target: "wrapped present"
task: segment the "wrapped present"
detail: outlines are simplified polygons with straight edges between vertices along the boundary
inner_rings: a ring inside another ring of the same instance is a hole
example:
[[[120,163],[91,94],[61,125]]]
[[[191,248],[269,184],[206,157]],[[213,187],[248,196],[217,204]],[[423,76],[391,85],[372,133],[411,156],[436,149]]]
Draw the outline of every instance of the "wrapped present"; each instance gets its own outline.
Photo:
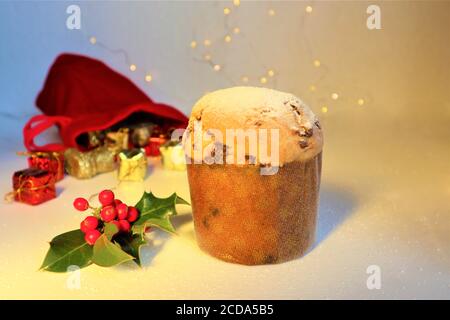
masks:
[[[87,151],[88,150],[92,150],[100,146],[104,145],[106,139],[106,135],[107,131],[105,130],[96,130],[92,131],[84,132],[80,134],[76,137],[76,139],[77,145],[83,150]]]
[[[175,141],[169,141],[160,147],[160,151],[162,158],[162,164],[164,169],[181,171],[186,170],[186,166],[185,153],[182,143]]]
[[[160,148],[163,144],[167,142],[167,138],[166,138],[162,135],[158,137],[150,137],[149,139],[149,143],[144,148],[146,155],[149,156],[153,157],[160,156]]]
[[[49,171],[35,168],[29,168],[13,173],[13,190],[12,195],[14,196],[14,200],[32,205],[36,205],[52,199],[56,197],[55,180],[55,176],[51,173]]]
[[[145,154],[143,150],[139,149],[133,149],[133,150],[121,152],[119,155],[120,165],[119,164],[118,179],[121,181],[143,181],[145,177],[147,170],[147,159]]]
[[[148,123],[144,123],[138,126],[137,126],[132,129],[131,140],[133,146],[137,148],[145,147],[149,142],[153,129],[156,125]]]
[[[48,171],[55,176],[55,181],[59,181],[63,179],[64,175],[64,155],[58,152],[26,152],[24,153],[17,153],[20,155],[28,155],[28,164],[30,168],[36,168]]]
[[[128,150],[129,140],[129,129],[127,128],[122,128],[117,131],[112,131],[107,133],[106,135],[106,139],[105,144],[108,148],[110,150],[116,153],[117,154],[124,150]]]
[[[88,137],[87,145],[88,149],[92,149],[100,146],[103,145],[106,135],[105,131],[97,130],[95,131],[91,131],[87,133],[87,139]]]
[[[79,151],[78,149],[72,148],[67,149],[64,153],[66,171],[71,175],[79,179],[88,179],[98,174],[112,171],[116,169],[116,153],[108,148],[107,146],[102,146],[90,151],[84,152]]]

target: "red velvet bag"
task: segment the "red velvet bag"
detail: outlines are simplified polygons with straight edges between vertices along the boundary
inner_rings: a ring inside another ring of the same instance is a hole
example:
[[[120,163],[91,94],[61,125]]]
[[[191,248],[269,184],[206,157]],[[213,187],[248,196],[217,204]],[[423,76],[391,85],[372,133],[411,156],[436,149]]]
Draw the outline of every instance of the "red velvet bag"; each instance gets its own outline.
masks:
[[[77,147],[83,151],[83,146],[80,142],[80,137],[89,131],[102,130],[115,126],[119,126],[122,121],[149,122],[156,123],[163,127],[181,128],[186,126],[188,119],[184,114],[172,107],[164,104],[155,103],[127,78],[113,70],[100,61],[88,57],[72,54],[62,54],[56,60],[51,67],[43,88],[36,100],[36,105],[44,114],[32,117],[25,126],[23,130],[24,144],[28,151],[42,151],[46,152],[61,151],[69,147]],[[63,144],[51,143],[38,147],[34,142],[35,137],[53,125],[58,127]]]

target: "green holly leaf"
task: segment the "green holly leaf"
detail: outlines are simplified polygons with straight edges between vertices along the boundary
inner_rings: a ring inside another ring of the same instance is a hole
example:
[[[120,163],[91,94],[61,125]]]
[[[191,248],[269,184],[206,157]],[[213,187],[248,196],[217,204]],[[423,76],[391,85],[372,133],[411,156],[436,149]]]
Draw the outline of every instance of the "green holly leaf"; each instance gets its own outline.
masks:
[[[104,231],[103,231],[106,236],[108,240],[111,240],[113,236],[117,234],[119,232],[119,228],[113,223],[109,222],[107,223],[106,223],[104,227]]]
[[[41,270],[53,272],[67,272],[68,267],[74,265],[80,268],[86,267],[92,263],[93,248],[84,240],[84,233],[78,229],[71,231],[59,235],[52,239],[50,243],[50,247],[40,269]]]
[[[177,232],[168,218],[162,218],[156,217],[158,218],[152,218],[148,217],[143,223],[139,224],[135,224],[132,228],[133,234],[137,234],[141,236],[142,238],[145,233],[145,230],[150,226],[154,226],[159,228],[160,229],[169,233],[175,234]]]
[[[144,192],[143,196],[135,206],[140,211],[140,217],[133,225],[132,230],[133,234],[137,234],[143,237],[145,230],[148,226],[154,226],[171,233],[175,233],[175,230],[169,219],[172,216],[177,214],[175,206],[177,204],[182,204],[189,205],[189,203],[174,193],[167,198],[158,198],[153,195],[153,193]]]
[[[102,234],[97,240],[94,245],[93,250],[92,262],[100,266],[105,267],[109,267],[117,265],[124,262],[129,261],[135,258],[122,250],[119,244],[111,242],[108,238],[106,234]]]
[[[139,266],[141,266],[140,253],[140,249],[142,246],[147,244],[147,242],[139,235],[133,235],[129,234],[126,236],[122,236],[117,238],[117,241],[120,245],[122,249],[123,250],[127,253],[134,257],[134,262]]]

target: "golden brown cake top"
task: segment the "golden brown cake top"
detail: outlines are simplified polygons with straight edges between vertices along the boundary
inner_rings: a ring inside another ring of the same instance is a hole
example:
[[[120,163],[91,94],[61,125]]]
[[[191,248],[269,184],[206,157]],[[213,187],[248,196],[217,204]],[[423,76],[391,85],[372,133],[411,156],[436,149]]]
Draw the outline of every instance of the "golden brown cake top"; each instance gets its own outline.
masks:
[[[278,129],[279,135],[279,165],[299,160],[304,161],[316,156],[322,149],[323,140],[321,127],[318,120],[309,107],[294,95],[266,88],[250,87],[234,87],[216,91],[203,96],[194,106],[190,118],[187,133],[192,132],[195,125],[201,123],[202,132],[207,132],[210,128],[222,131],[224,141],[226,129],[241,129],[245,130],[252,129],[256,130],[263,129],[271,130]],[[257,162],[263,164],[264,160],[258,152],[252,152],[246,146],[246,153],[255,157]],[[267,145],[270,151],[272,141],[268,141]]]

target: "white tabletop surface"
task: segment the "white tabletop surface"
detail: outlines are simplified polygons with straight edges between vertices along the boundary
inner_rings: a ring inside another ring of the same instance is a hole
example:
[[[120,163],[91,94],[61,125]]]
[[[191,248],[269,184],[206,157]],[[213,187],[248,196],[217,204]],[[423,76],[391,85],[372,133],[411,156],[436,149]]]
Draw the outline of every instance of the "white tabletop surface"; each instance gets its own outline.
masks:
[[[115,186],[117,181],[114,173],[103,174],[90,180],[82,181],[69,177],[58,183],[58,198],[35,207],[17,203],[0,205],[0,298],[113,299],[321,299],[450,298],[450,222],[449,125],[444,121],[425,119],[419,133],[413,121],[386,121],[382,114],[376,121],[370,117],[364,106],[344,118],[330,111],[322,120],[326,135],[317,240],[315,247],[305,257],[283,264],[251,267],[226,263],[211,257],[199,250],[196,244],[190,208],[185,206],[178,206],[180,215],[173,219],[179,234],[175,237],[157,231],[149,237],[150,246],[143,248],[143,268],[139,269],[131,263],[108,269],[92,266],[81,270],[80,289],[72,289],[67,286],[68,275],[37,271],[48,248],[48,241],[57,234],[77,228],[82,216],[72,208],[72,200],[78,196],[88,196],[102,189]],[[166,196],[174,192],[189,200],[189,194],[186,173],[166,171],[156,165],[144,183],[122,184],[117,192],[120,198],[131,203],[136,202],[144,190],[152,190],[156,195]],[[0,190],[4,193],[10,190],[12,172],[26,167],[26,158],[15,156],[14,152],[23,150],[21,142],[21,128],[26,119],[12,119],[4,118],[0,130],[1,169]],[[381,269],[381,289],[372,291],[367,288],[367,267],[375,264]]]

